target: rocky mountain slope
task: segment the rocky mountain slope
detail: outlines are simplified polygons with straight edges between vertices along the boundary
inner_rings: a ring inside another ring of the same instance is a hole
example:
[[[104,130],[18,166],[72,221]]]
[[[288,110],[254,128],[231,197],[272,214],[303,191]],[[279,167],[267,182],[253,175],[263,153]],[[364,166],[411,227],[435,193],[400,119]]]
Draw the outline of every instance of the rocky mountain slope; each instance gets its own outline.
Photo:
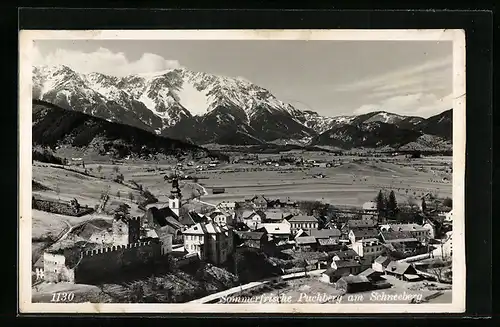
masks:
[[[139,128],[108,121],[72,110],[68,110],[40,100],[33,100],[32,127],[33,146],[40,146],[50,148],[56,148],[62,146],[83,149],[99,155],[110,155],[115,158],[122,158],[127,156],[145,159],[158,156],[171,157],[181,157],[188,156],[197,158],[210,157],[220,157],[216,154],[200,147],[180,141],[166,138]]]
[[[170,138],[200,144],[257,145],[271,142],[280,143],[335,145],[344,147],[389,145],[398,146],[415,141],[424,134],[437,136],[447,140],[451,139],[451,111],[427,119],[397,115],[381,111],[355,116],[324,117],[313,111],[303,111],[279,100],[268,90],[242,79],[225,77],[182,69],[176,69],[150,74],[138,74],[120,78],[96,73],[84,74],[78,73],[66,66],[33,67],[33,98],[51,103],[63,108],[78,111],[113,122],[132,126]]]

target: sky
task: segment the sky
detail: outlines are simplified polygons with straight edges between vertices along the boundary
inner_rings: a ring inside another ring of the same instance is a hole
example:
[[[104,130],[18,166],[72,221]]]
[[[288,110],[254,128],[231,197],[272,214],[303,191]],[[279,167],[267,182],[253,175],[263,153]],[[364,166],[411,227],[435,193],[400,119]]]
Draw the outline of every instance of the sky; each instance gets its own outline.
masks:
[[[44,40],[34,43],[34,65],[56,65],[63,64],[81,73],[96,72],[117,76],[160,71],[173,68],[182,68],[231,77],[243,78],[269,90],[280,100],[291,104],[300,109],[313,110],[324,116],[353,115],[379,110],[405,115],[418,116],[426,118],[452,108],[452,41],[309,41],[281,40],[275,41],[177,40]]]

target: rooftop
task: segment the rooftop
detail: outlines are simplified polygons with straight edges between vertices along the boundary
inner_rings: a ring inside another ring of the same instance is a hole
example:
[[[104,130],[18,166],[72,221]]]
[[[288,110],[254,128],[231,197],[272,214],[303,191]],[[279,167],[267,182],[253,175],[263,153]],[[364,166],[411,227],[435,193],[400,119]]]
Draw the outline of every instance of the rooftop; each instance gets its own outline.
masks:
[[[361,220],[357,219],[359,220],[348,220],[347,224],[350,229],[359,228],[367,228],[374,227],[376,226],[376,222],[373,220]]]
[[[376,237],[379,233],[377,229],[375,228],[368,228],[366,229],[356,229],[352,230],[353,233],[356,238],[367,238],[372,239]]]
[[[365,202],[362,207],[364,211],[365,210],[377,210],[377,203],[375,202]]]
[[[335,260],[335,264],[337,267],[338,268],[358,267],[360,266],[360,263],[357,262],[353,260]]]
[[[231,227],[227,226],[221,226],[215,223],[197,223],[197,224],[184,231],[183,230],[183,234],[193,234],[197,235],[212,234],[221,234],[227,232],[232,229]]]
[[[245,240],[260,240],[265,234],[266,233],[262,232],[244,231],[239,231],[235,232],[239,237],[240,239]]]
[[[314,229],[309,232],[309,234],[312,236],[316,237],[317,239],[321,238],[340,237],[341,233],[340,230],[336,229],[324,229],[318,230]]]
[[[369,283],[369,281],[367,277],[362,275],[353,276],[351,275],[352,276],[347,276],[340,278],[338,282],[344,282],[347,284],[352,284]]]
[[[289,219],[289,222],[318,222],[318,221],[314,216],[302,215],[297,215],[299,216],[295,216]]]
[[[261,228],[264,228],[267,233],[270,234],[280,234],[284,235],[289,234],[291,233],[290,229],[290,225],[285,223],[263,223],[265,224],[261,224]]]
[[[417,239],[412,236],[411,233],[404,231],[395,231],[391,230],[393,231],[381,231],[381,234],[384,240],[387,242],[387,241],[391,242],[410,242],[417,241]]]
[[[316,238],[312,236],[304,236],[302,237],[297,237],[295,240],[297,244],[305,245],[306,244],[316,244]]]

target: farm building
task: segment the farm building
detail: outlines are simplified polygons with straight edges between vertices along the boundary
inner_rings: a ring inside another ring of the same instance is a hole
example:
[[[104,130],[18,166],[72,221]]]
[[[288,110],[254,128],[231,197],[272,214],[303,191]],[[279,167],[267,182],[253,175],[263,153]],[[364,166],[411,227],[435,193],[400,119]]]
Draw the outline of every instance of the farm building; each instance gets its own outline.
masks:
[[[215,187],[213,188],[212,189],[212,194],[221,194],[225,193],[225,188],[219,187]]]
[[[302,250],[312,250],[316,249],[317,241],[316,243],[316,238],[312,236],[305,236],[301,237],[298,237],[295,239],[297,248],[301,249]]]
[[[359,275],[357,276],[346,276],[339,279],[336,283],[336,288],[342,290],[347,293],[353,293],[367,291],[373,289],[372,283],[368,280],[367,276]]]
[[[409,263],[392,261],[388,265],[385,270],[385,274],[394,276],[399,279],[406,281],[417,281],[421,279],[413,265]]]

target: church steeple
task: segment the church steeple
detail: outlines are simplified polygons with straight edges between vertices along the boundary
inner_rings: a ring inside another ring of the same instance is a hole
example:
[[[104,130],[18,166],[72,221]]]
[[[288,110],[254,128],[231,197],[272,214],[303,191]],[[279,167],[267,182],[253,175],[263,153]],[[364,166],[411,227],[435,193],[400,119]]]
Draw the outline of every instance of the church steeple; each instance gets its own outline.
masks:
[[[176,175],[172,180],[172,187],[169,198],[169,208],[178,216],[179,216],[180,202],[180,200],[182,196],[181,191],[179,187],[179,183]]]

